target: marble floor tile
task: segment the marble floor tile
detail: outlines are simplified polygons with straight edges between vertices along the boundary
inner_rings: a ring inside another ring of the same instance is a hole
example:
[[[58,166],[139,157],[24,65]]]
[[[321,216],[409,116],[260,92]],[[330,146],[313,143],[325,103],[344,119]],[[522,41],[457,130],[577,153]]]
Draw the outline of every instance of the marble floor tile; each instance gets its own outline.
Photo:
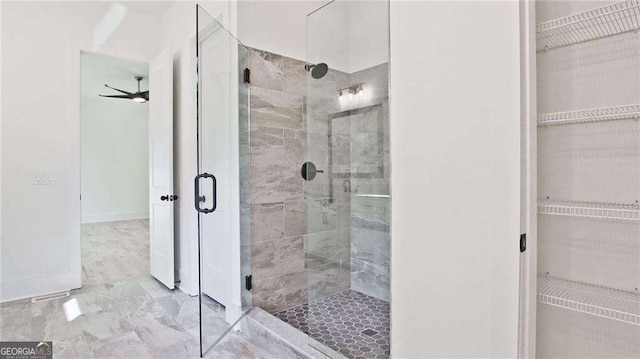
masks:
[[[149,275],[148,264],[148,223],[144,221],[127,221],[83,225],[83,264],[85,284],[81,289],[71,291],[70,296],[52,300],[34,303],[29,299],[0,304],[0,340],[7,341],[45,340],[53,342],[54,355],[55,359],[74,358],[90,359],[123,358],[141,359],[150,358],[169,358],[174,359],[199,357],[199,300],[178,290],[169,290]],[[270,359],[274,357],[240,333],[230,332],[218,346],[208,349],[206,358],[241,358]],[[213,300],[204,297],[202,333],[210,345],[229,328],[224,319],[225,309]],[[126,270],[115,270],[109,266],[117,263],[121,258],[127,264]],[[126,250],[119,248],[124,242]]]
[[[149,220],[130,220],[113,222],[87,223],[82,225],[82,249],[83,285],[102,283],[113,283],[124,280],[148,276],[149,272]]]
[[[92,358],[130,358],[143,359],[152,358],[152,357],[147,348],[135,332],[127,332],[127,333],[101,340],[94,341],[89,344],[90,350],[90,354]]]

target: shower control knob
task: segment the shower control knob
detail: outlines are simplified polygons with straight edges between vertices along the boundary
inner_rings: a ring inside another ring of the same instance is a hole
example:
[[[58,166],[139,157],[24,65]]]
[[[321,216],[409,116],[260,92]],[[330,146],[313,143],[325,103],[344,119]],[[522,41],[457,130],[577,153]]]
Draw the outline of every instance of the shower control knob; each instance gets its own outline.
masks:
[[[301,172],[302,176],[304,180],[309,181],[314,179],[317,173],[324,173],[324,171],[322,170],[317,170],[316,166],[311,162],[306,162],[302,165]]]

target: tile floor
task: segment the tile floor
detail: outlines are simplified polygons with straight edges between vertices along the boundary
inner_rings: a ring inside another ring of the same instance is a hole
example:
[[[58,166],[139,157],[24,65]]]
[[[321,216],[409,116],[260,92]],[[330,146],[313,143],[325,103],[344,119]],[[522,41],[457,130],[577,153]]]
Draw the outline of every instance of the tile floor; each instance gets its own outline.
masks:
[[[123,280],[149,276],[149,220],[133,220],[82,224],[82,247],[83,285],[89,285],[103,283],[114,283]]]
[[[69,297],[31,304],[30,299],[0,304],[0,340],[53,340],[54,358],[135,358],[197,358],[199,354],[199,344],[198,298],[190,296],[178,290],[171,291],[148,275],[148,221],[126,221],[83,225],[83,267],[86,283],[82,289],[72,291]],[[244,358],[267,359],[271,356],[241,334],[230,332],[221,343],[207,353],[206,358]],[[229,327],[224,320],[224,309],[211,300],[204,308],[207,325],[203,328],[206,338],[215,338]]]
[[[297,328],[314,339],[349,358],[357,359],[364,358],[387,359],[390,353],[389,339],[390,335],[390,303],[353,290],[347,290],[342,292],[295,307],[275,313],[274,315],[283,321]]]

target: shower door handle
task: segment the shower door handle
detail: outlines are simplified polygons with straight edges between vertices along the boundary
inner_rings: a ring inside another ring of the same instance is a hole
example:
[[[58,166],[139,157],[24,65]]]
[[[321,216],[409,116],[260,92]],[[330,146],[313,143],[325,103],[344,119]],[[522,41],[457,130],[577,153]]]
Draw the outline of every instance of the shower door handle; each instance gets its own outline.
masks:
[[[196,176],[194,182],[194,198],[195,208],[197,212],[204,213],[209,213],[214,212],[217,206],[217,182],[215,176],[207,173],[203,173]],[[201,208],[200,203],[205,203],[205,200],[202,200],[206,197],[200,195],[200,179],[211,179],[212,183],[212,208]]]

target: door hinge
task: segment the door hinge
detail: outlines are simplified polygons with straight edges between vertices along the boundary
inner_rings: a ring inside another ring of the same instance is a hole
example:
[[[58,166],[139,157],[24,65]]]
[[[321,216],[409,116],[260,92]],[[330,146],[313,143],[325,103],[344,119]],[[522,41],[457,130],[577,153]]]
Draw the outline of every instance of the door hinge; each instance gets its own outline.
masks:
[[[250,70],[249,68],[245,68],[244,71],[244,83],[250,84]]]
[[[520,242],[519,240],[520,252],[522,253],[526,251],[526,233],[520,235]]]
[[[252,288],[252,275],[249,275],[245,276],[245,288],[250,291]]]

